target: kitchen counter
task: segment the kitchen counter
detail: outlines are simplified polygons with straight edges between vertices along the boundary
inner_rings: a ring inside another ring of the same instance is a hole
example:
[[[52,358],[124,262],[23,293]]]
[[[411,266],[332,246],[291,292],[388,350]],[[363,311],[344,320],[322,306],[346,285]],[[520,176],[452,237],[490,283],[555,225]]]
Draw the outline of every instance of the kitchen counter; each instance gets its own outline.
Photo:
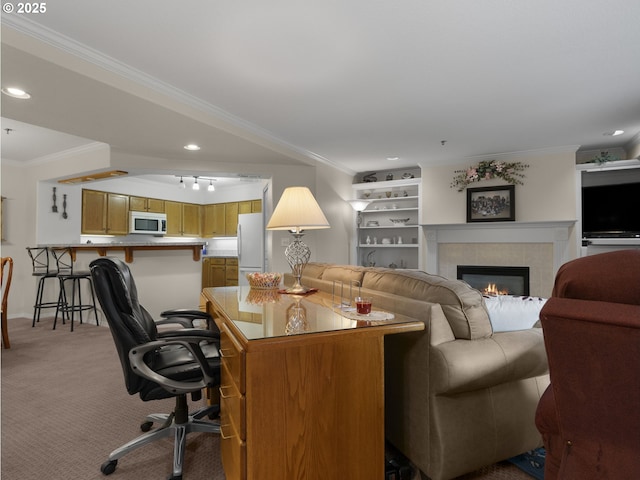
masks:
[[[125,242],[121,243],[92,243],[57,245],[39,245],[53,248],[56,247],[71,247],[73,261],[78,250],[96,250],[100,256],[105,256],[111,251],[124,251],[125,255],[125,261],[129,263],[133,262],[134,251],[138,250],[193,250],[193,261],[200,261],[202,249],[204,242],[168,242],[156,243],[150,242],[144,243]]]
[[[231,251],[209,251],[202,257],[206,258],[211,257],[220,258],[237,258],[238,256],[237,252]]]

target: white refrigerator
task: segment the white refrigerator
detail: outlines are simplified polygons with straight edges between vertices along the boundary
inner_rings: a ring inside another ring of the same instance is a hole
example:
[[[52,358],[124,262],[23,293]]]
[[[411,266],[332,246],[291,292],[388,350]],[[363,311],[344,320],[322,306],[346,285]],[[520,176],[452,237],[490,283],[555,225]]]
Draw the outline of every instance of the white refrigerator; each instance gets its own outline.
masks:
[[[251,213],[249,214],[238,214],[238,221],[237,237],[238,249],[239,277],[239,285],[248,285],[248,281],[246,278],[246,273],[257,272],[264,272],[264,222],[262,213]]]

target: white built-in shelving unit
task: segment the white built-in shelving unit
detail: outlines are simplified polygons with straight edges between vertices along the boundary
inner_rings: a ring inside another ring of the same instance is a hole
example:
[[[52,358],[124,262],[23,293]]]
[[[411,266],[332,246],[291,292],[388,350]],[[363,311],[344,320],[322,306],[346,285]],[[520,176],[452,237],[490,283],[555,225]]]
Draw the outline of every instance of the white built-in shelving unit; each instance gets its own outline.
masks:
[[[413,168],[396,173],[384,172],[377,174],[381,179],[393,176],[393,179],[373,182],[356,183],[353,186],[354,198],[371,201],[359,215],[360,220],[357,227],[357,261],[358,265],[414,269],[419,268],[423,241],[420,228],[421,190],[420,170]],[[400,220],[406,220],[403,224]]]

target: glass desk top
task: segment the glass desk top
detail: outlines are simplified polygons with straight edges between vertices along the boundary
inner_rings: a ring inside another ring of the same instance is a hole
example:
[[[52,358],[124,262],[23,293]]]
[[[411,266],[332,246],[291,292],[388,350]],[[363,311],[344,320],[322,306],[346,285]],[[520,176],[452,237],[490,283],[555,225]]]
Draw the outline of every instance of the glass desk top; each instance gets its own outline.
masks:
[[[408,331],[423,330],[424,324],[416,319],[374,309],[370,315],[360,315],[355,312],[355,308],[341,308],[337,297],[338,305],[334,304],[332,295],[322,292],[317,292],[303,296],[282,294],[275,290],[261,290],[251,289],[248,285],[238,287],[222,287],[204,288],[203,293],[212,304],[217,313],[231,321],[247,340],[255,340],[294,335],[371,328],[391,328],[395,331],[404,324]]]

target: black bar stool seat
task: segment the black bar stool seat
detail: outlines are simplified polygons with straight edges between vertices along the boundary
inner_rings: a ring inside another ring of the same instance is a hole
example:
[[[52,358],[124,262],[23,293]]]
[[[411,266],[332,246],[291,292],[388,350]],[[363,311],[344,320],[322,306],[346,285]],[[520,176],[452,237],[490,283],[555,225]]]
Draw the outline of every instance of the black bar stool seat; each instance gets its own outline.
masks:
[[[57,277],[60,283],[60,290],[58,302],[59,308],[56,312],[53,329],[56,328],[58,312],[62,312],[62,320],[65,325],[65,319],[70,319],[71,323],[71,332],[74,328],[74,316],[77,311],[79,315],[79,320],[82,325],[83,321],[83,311],[93,311],[97,326],[99,325],[95,297],[95,293],[90,271],[77,271],[73,269],[74,263],[72,249],[68,247],[54,247],[51,251],[56,261],[57,269]],[[88,283],[91,299],[91,303],[82,303],[82,282],[84,279]],[[67,292],[67,284],[71,282],[71,294],[69,298]]]

